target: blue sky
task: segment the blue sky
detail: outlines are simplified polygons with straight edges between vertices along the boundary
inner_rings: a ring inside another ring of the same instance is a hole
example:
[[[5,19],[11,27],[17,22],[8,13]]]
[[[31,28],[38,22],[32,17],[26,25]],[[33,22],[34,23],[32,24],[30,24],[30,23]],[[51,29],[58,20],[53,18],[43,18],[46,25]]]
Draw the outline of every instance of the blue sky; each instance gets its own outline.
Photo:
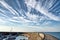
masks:
[[[49,27],[56,29],[54,30],[59,30],[60,26],[60,0],[0,0],[0,26],[6,26],[11,27],[9,26],[20,27],[24,27],[22,28],[28,27],[35,28],[36,31],[36,27],[40,28],[40,27],[44,29],[45,30],[44,28],[47,28],[45,27],[49,28],[51,28]],[[39,30],[39,29],[38,28],[38,30]]]

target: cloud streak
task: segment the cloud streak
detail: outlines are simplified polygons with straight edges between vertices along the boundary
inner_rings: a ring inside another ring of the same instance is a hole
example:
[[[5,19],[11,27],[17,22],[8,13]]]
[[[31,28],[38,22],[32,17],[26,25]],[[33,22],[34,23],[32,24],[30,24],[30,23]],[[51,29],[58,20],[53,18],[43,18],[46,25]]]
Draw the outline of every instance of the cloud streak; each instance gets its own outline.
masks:
[[[4,1],[0,1],[1,4],[12,13],[15,15],[16,13],[18,16],[18,13],[10,6]]]
[[[54,8],[52,7],[55,1],[54,0],[52,1],[51,0],[49,2],[51,2],[51,3],[49,3],[49,5],[48,5],[48,1],[45,1],[45,3],[43,3],[43,5],[42,5],[43,0],[42,1],[41,0],[38,2],[34,0],[24,0],[25,1],[25,4],[24,5],[26,4],[27,7],[27,11],[24,10],[23,8],[22,9],[20,3],[19,3],[19,0],[13,1],[16,2],[17,4],[14,4],[14,6],[18,5],[14,10],[13,6],[11,6],[8,4],[8,2],[5,1],[5,0],[0,0],[0,3],[1,5],[0,6],[3,6],[4,10],[3,9],[0,9],[0,15],[2,15],[2,16],[0,16],[0,22],[2,22],[0,23],[1,24],[1,23],[4,23],[4,25],[7,25],[7,27],[5,26],[5,27],[3,26],[3,27],[1,27],[1,25],[0,26],[1,28],[0,29],[3,30],[3,31],[7,29],[8,30],[8,28],[11,26],[11,28],[9,29],[9,32],[11,31],[11,32],[40,32],[42,31],[45,32],[47,31],[50,32],[50,31],[53,32],[53,31],[59,31],[59,29],[60,27],[50,27],[53,26],[54,23],[52,22],[52,19],[53,21],[57,21],[60,22],[60,17],[54,15],[52,12],[49,12],[49,8],[51,8],[51,11]],[[37,13],[34,12],[36,9]],[[19,9],[17,7],[19,7]],[[55,11],[56,9],[54,9]],[[33,11],[32,13],[31,11]],[[51,23],[52,25],[50,25]],[[13,5],[12,3],[10,2]],[[56,6],[57,4],[55,5]],[[24,7],[26,7],[24,6]],[[7,9],[5,10],[5,9]],[[8,24],[8,23],[10,23]],[[17,24],[15,25],[15,24]],[[12,28],[12,30],[11,29]],[[41,1],[41,2],[40,1]],[[23,2],[22,2],[23,3]],[[23,5],[23,4],[22,4]],[[47,7],[48,7],[48,8]],[[51,7],[52,7],[52,8]],[[10,14],[10,15],[9,15]],[[19,23],[19,24],[18,24]],[[58,25],[57,25],[58,26]],[[48,26],[48,27],[47,27]],[[4,27],[4,28],[3,28]],[[8,27],[8,28],[7,28]],[[2,29],[1,28],[2,28]],[[4,28],[5,28],[5,29]],[[4,30],[3,30],[4,29]],[[38,30],[37,30],[38,29]]]
[[[28,8],[29,7],[33,8],[39,11],[39,13],[40,11],[42,15],[43,14],[51,19],[56,21],[60,21],[60,18],[54,15],[50,12],[47,12],[49,11],[42,6],[41,8],[41,5],[34,0],[35,1],[29,0],[31,1],[26,0],[28,1],[25,0],[25,2]]]

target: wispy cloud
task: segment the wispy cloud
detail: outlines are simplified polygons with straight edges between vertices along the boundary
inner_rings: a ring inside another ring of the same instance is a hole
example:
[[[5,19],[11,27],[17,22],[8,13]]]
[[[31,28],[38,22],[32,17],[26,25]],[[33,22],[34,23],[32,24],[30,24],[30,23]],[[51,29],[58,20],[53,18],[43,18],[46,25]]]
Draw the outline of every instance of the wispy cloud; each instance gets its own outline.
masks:
[[[5,23],[6,21],[2,19],[0,19],[0,23]]]
[[[18,16],[18,13],[10,6],[4,1],[0,1],[1,4],[12,13],[15,15],[16,13]]]
[[[56,21],[60,21],[60,18],[59,17],[54,15],[50,12],[47,12],[49,11],[42,6],[41,8],[41,5],[37,2],[34,0],[35,1],[29,0],[31,1],[25,0],[25,2],[28,8],[29,7],[30,7],[35,9],[40,12],[42,13],[40,14],[43,14],[51,19]]]
[[[23,18],[24,17],[14,17],[11,19],[17,19],[21,22],[23,23],[26,22],[32,22],[28,20]]]
[[[32,14],[29,12],[27,12],[26,15],[30,20],[35,21],[33,20],[37,21],[39,17],[40,16]]]
[[[54,0],[51,1],[51,0],[50,1],[51,3],[49,3],[49,5],[47,4],[49,2],[45,1],[45,3],[44,3],[45,5],[41,6],[43,4],[39,1],[38,3],[37,1],[34,0],[24,0],[27,7],[28,11],[26,12],[26,11],[24,11],[24,9],[22,9],[20,4],[19,1],[17,0],[13,2],[16,2],[17,4],[14,4],[14,5],[18,5],[19,9],[17,7],[16,10],[13,8],[13,6],[10,6],[8,3],[8,2],[5,1],[5,0],[0,0],[0,3],[1,5],[0,6],[3,6],[3,8],[7,9],[7,10],[2,10],[2,9],[0,9],[0,13],[2,16],[0,16],[0,23],[5,23],[2,25],[2,27],[1,27],[1,25],[0,25],[0,29],[3,30],[3,31],[6,30],[7,31],[8,30],[8,31],[12,31],[13,32],[14,31],[14,32],[41,32],[42,31],[42,32],[47,32],[47,31],[50,32],[50,31],[52,32],[55,31],[56,32],[56,31],[59,31],[59,29],[60,27],[50,27],[53,26],[52,19],[53,21],[60,21],[60,17],[56,16],[54,14],[48,11],[49,8],[54,4],[55,1]],[[37,12],[40,12],[39,14],[42,14],[42,15],[38,15],[37,13],[35,14],[34,12],[33,13],[30,12],[34,9],[34,10],[36,10]],[[46,26],[52,24],[51,26]],[[12,16],[8,15],[11,14]],[[46,8],[46,5],[48,8]],[[51,8],[51,10],[54,8]],[[58,3],[55,5],[56,6]],[[7,12],[7,10],[9,11]],[[19,23],[18,25],[17,23]],[[12,27],[12,30],[11,30]],[[32,8],[34,8],[32,9]],[[55,10],[57,10],[55,9]],[[8,13],[8,12],[10,12]],[[6,14],[8,14],[6,15]],[[8,24],[8,23],[10,23]],[[23,24],[21,25],[21,24]],[[6,26],[6,25],[8,25]],[[42,25],[44,25],[42,26]],[[7,27],[9,27],[7,28]],[[4,28],[6,28],[4,29]],[[42,0],[43,1],[43,0]],[[16,10],[17,10],[17,11]],[[36,14],[37,14],[37,15]],[[11,25],[10,25],[11,24]],[[15,24],[16,24],[16,25]],[[56,25],[57,26],[57,25]],[[11,27],[10,26],[11,26]],[[2,28],[2,29],[1,28]],[[10,28],[10,29],[9,28]],[[8,29],[9,29],[9,30]]]

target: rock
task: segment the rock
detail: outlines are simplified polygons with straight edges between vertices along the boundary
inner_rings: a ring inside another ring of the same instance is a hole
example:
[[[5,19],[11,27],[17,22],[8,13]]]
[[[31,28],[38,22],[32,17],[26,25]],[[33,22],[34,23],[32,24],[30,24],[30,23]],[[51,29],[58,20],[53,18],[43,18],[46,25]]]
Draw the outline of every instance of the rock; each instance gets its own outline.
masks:
[[[33,32],[32,34],[31,32],[29,33],[21,34],[23,35],[29,38],[27,39],[29,40],[57,40],[59,39],[49,34],[39,33]]]

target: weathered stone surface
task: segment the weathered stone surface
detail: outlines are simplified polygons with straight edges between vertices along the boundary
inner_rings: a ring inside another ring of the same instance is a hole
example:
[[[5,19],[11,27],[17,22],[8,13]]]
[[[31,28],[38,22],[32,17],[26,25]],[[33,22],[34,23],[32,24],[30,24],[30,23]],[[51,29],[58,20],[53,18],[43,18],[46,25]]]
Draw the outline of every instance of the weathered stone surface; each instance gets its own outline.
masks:
[[[49,34],[40,33],[36,33],[32,32],[34,33],[26,33],[22,35],[29,37],[28,38],[28,40],[59,40],[57,38]]]

